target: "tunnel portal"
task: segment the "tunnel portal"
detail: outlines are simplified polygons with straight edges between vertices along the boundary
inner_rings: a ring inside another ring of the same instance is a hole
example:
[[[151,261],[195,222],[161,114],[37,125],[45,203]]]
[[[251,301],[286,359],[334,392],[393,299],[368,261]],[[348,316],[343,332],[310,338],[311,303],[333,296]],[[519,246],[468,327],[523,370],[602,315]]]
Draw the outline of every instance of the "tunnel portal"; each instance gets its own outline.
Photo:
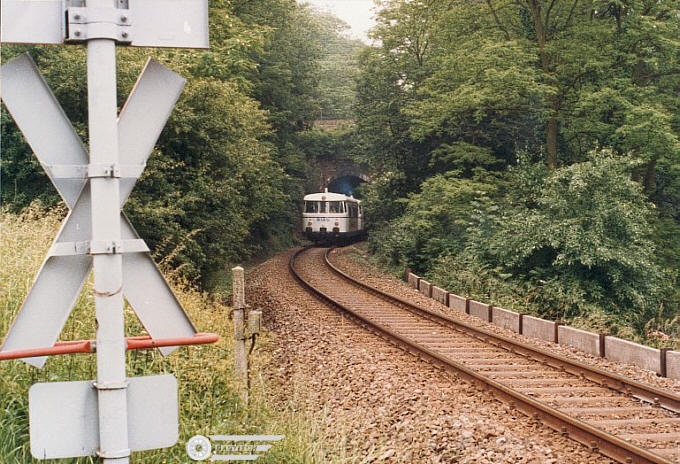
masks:
[[[347,195],[356,195],[356,191],[360,185],[366,181],[358,176],[352,175],[342,175],[331,180],[328,185],[328,189],[330,192],[341,193]]]

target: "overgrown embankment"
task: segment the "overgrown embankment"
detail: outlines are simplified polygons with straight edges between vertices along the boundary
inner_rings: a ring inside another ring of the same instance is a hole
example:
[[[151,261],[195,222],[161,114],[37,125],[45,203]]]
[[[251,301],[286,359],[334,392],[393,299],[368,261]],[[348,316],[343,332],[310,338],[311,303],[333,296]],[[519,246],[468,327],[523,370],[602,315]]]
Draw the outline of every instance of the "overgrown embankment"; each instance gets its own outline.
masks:
[[[271,388],[262,369],[268,362],[266,347],[269,339],[266,333],[252,357],[251,404],[247,409],[239,402],[233,373],[232,340],[233,327],[229,317],[230,308],[208,294],[197,291],[174,273],[170,277],[174,291],[199,331],[215,332],[222,336],[218,344],[180,348],[165,360],[156,350],[134,350],[127,353],[127,375],[131,377],[171,373],[177,378],[179,386],[179,441],[173,448],[132,454],[135,462],[153,464],[164,462],[181,463],[190,462],[185,450],[186,440],[197,434],[282,434],[286,437],[258,460],[263,462],[310,463],[323,461],[318,457],[319,439],[312,432],[306,416],[285,404],[275,404],[269,398]],[[87,380],[96,379],[96,356],[88,354],[52,356],[41,371],[18,360],[0,362],[0,461],[4,464],[20,464],[38,462],[31,457],[29,449],[28,388],[36,382]],[[32,206],[17,214],[0,211],[0,334],[6,333],[25,296],[59,226],[61,215]],[[62,332],[60,340],[94,339],[95,335],[94,310],[90,282],[88,282]],[[145,334],[143,329],[129,306],[126,310],[126,336]],[[70,461],[84,463],[92,460],[84,458]]]
[[[611,156],[599,154],[591,160],[548,172],[543,166],[529,163],[512,168],[494,181],[462,179],[455,172],[434,176],[422,184],[421,191],[405,200],[403,214],[373,231],[369,246],[383,261],[401,272],[406,265],[436,284],[461,295],[502,306],[661,346],[670,346],[680,341],[678,274],[673,262],[680,249],[673,241],[662,243],[658,240],[663,229],[680,230],[677,225],[663,221],[644,195],[638,183],[631,180],[625,164]],[[368,203],[369,210],[383,206]]]
[[[394,0],[382,3],[372,35],[378,40],[360,54],[356,109],[357,135],[361,148],[361,159],[383,175],[364,191],[369,222],[373,225],[372,250],[393,267],[408,266],[447,289],[497,304],[663,346],[679,334],[680,294],[680,115],[677,1],[602,4],[575,1],[492,2]]]

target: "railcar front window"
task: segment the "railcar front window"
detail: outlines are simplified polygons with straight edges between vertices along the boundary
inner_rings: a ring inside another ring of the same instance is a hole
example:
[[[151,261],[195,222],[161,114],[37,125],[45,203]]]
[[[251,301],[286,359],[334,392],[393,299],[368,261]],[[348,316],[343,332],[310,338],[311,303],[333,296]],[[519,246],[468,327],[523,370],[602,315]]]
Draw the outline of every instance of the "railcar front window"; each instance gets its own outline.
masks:
[[[317,213],[318,211],[318,203],[320,202],[312,201],[306,201],[305,204],[305,212],[308,213]]]
[[[343,202],[337,201],[332,201],[330,202],[329,203],[329,213],[336,213],[338,214],[343,212],[342,203]]]
[[[326,213],[327,207],[327,202],[321,201],[323,202],[318,202],[319,204],[319,213]]]

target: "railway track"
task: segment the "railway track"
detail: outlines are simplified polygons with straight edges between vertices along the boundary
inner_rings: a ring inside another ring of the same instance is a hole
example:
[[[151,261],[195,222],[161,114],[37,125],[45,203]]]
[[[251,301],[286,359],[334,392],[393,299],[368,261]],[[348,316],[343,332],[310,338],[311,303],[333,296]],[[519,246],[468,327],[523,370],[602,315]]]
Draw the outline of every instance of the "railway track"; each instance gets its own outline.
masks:
[[[435,312],[378,290],[347,275],[329,261],[331,249],[305,248],[291,256],[290,271],[303,287],[325,302],[351,317],[360,324],[410,352],[444,369],[452,371],[561,433],[588,446],[592,450],[623,463],[680,463],[680,396],[549,352],[485,330],[470,326],[444,313]]]

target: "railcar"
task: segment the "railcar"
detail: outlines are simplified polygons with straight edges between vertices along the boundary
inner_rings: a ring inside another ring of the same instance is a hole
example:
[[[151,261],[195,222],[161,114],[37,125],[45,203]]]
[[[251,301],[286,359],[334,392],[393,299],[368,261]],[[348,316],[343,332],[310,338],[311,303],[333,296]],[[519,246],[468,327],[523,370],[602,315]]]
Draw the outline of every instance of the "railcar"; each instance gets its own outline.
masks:
[[[305,195],[302,217],[302,230],[306,238],[315,242],[337,242],[348,241],[361,238],[365,233],[365,222],[361,202],[351,196],[330,192],[326,188],[324,192]]]

